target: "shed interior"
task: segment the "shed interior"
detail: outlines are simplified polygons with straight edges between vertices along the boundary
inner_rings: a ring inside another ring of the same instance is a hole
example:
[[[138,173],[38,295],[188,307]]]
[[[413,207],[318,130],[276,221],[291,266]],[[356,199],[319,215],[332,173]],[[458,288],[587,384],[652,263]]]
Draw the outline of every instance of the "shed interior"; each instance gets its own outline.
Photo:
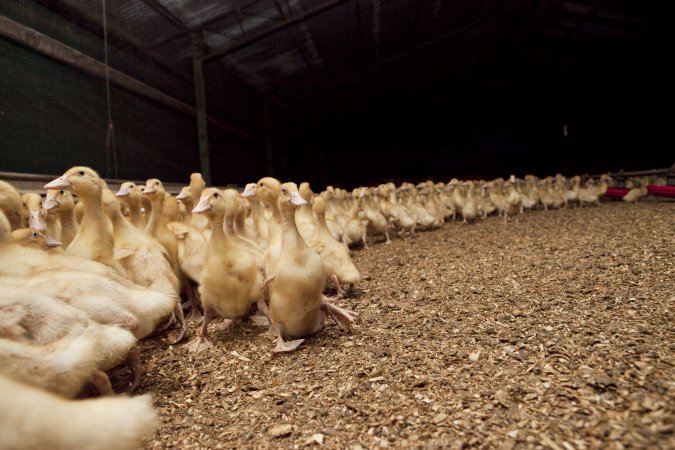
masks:
[[[89,165],[111,179],[145,179],[153,175],[170,182],[185,181],[190,172],[203,171],[213,184],[244,184],[268,173],[283,179],[305,180],[320,188],[329,184],[349,187],[386,181],[536,175],[575,174],[668,167],[673,155],[662,148],[670,139],[668,109],[673,99],[671,53],[672,9],[667,2],[637,2],[624,0],[492,1],[354,0],[17,0],[0,4],[0,171],[57,174],[74,164]]]

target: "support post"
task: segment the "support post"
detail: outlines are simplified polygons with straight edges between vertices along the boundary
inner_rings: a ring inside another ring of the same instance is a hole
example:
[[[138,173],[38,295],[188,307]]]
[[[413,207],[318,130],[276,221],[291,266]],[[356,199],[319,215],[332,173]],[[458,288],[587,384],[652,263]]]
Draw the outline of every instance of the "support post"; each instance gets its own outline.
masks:
[[[203,178],[207,185],[211,184],[210,156],[209,152],[207,119],[205,90],[203,70],[203,66],[204,46],[201,32],[192,32],[193,52],[193,62],[196,114],[197,120],[198,138],[200,161],[200,168]]]

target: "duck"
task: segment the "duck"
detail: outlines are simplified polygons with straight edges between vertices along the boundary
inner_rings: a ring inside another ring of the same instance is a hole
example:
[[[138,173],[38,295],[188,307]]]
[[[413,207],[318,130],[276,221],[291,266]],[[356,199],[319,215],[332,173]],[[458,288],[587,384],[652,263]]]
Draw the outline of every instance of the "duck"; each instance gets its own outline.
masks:
[[[272,177],[263,177],[256,183],[252,185],[248,184],[241,196],[248,199],[256,199],[269,207],[271,212],[270,218],[268,221],[268,242],[262,258],[265,274],[270,274],[276,272],[276,265],[281,251],[282,241],[281,214],[278,204],[278,199],[281,192],[281,185],[280,181]],[[263,286],[267,286],[267,278]]]
[[[153,178],[146,181],[146,185],[142,192],[152,205],[145,231],[156,239],[166,249],[171,265],[179,280],[182,289],[186,294],[191,305],[191,310],[187,318],[191,320],[199,320],[201,313],[201,306],[195,290],[195,285],[200,278],[206,259],[206,243],[201,232],[196,231],[187,224],[179,222],[167,222],[164,212],[164,200],[166,192],[160,179]]]
[[[335,239],[328,228],[325,217],[325,201],[320,197],[314,198],[313,211],[317,218],[317,223],[315,231],[310,242],[311,247],[322,259],[329,278],[333,283],[337,291],[337,298],[341,298],[345,296],[345,292],[341,285],[346,284],[350,284],[350,291],[353,290],[355,284],[361,280],[361,274],[352,261],[347,245]]]
[[[22,246],[30,247],[47,251],[54,249],[59,249],[62,245],[62,243],[54,239],[39,231],[34,230],[30,228],[20,228],[12,231],[11,236],[12,241]]]
[[[642,178],[637,182],[637,186],[629,190],[621,199],[626,202],[637,203],[642,198],[648,195],[648,191],[647,187],[648,179],[646,178]]]
[[[513,176],[504,183],[504,198],[505,202],[504,217],[504,224],[511,218],[515,218],[517,222],[518,215],[523,213],[523,209],[522,200],[515,187],[515,177]]]
[[[357,201],[353,204],[348,216],[348,219],[342,227],[342,241],[349,247],[361,244],[364,250],[368,248],[367,241],[367,227],[368,223],[363,208],[364,192],[361,191],[357,193]]]
[[[128,450],[142,447],[144,441],[152,436],[158,425],[157,414],[153,406],[150,393],[134,397],[105,397],[80,400],[65,399],[42,389],[32,386],[21,380],[17,380],[4,376],[0,376],[0,396],[7,407],[0,408],[0,448],[25,450],[83,448],[94,450]]]
[[[245,198],[251,210],[251,217],[255,234],[256,234],[256,240],[262,245],[266,245],[268,238],[268,226],[269,226],[267,218],[265,217],[263,205],[260,200],[253,196]],[[256,183],[247,183],[243,192],[255,190]]]
[[[316,219],[312,210],[312,202],[314,194],[308,182],[302,182],[299,186],[300,195],[307,200],[307,204],[300,206],[296,211],[296,224],[301,235],[306,242],[309,242],[314,234],[316,226]]]
[[[372,190],[364,187],[363,211],[368,222],[367,229],[367,235],[371,237],[371,243],[374,236],[385,236],[385,244],[391,244],[389,233],[390,222],[381,211],[379,204],[374,201],[375,199]]]
[[[469,180],[466,184],[461,185],[462,190],[466,190],[465,196],[459,195],[458,197],[461,204],[460,214],[462,215],[464,225],[465,224],[472,222],[477,218],[479,211],[474,191],[475,185],[473,181]],[[458,191],[456,187],[454,191]]]
[[[56,298],[84,311],[94,320],[100,323],[119,325],[129,330],[139,339],[148,336],[159,322],[170,314],[174,303],[173,298],[163,293],[145,288],[132,283],[115,270],[101,263],[65,253],[52,253],[12,243],[9,223],[4,215],[0,213],[0,278],[3,288],[20,286]]]
[[[96,342],[101,339],[100,330],[92,328],[85,330],[82,334],[74,336],[68,335],[47,345],[37,345],[0,338],[0,375],[8,376],[28,383],[65,397],[73,398],[82,390],[87,383],[93,384],[100,393],[107,394],[113,393],[107,375],[98,369],[100,356],[96,352]]]
[[[191,211],[200,199],[203,191],[206,187],[206,183],[201,173],[197,172],[190,173],[190,183],[187,187],[187,192],[192,200],[192,205]],[[190,225],[191,225],[201,231],[209,230],[209,220],[204,216],[200,214],[191,214],[190,221]]]
[[[75,218],[74,211],[75,204],[73,196],[69,191],[63,190],[50,189],[47,192],[46,198],[43,204],[48,213],[54,213],[58,216],[60,224],[60,233],[58,240],[63,243],[63,247],[68,247],[75,237],[79,228],[79,225]]]
[[[146,223],[146,217],[144,217],[142,210],[142,188],[132,181],[128,181],[123,183],[122,183],[119,189],[115,194],[126,206],[128,209],[129,215],[129,219],[133,226],[140,230],[144,230]]]
[[[413,234],[417,225],[417,221],[405,206],[399,203],[396,197],[396,188],[393,184],[384,184],[377,187],[375,193],[380,196],[379,203],[380,209],[384,215],[388,217],[389,222],[397,229],[399,235],[406,232],[411,235]]]
[[[116,197],[110,190],[103,190],[103,204],[105,212],[113,225],[114,245],[114,257],[118,260],[124,271],[127,278],[136,284],[162,293],[174,299],[173,319],[178,320],[180,331],[178,337],[169,343],[175,344],[181,341],[185,335],[187,328],[185,324],[183,312],[179,299],[180,287],[179,281],[171,265],[166,249],[151,236],[138,229],[122,215],[121,206]]]
[[[38,231],[45,232],[47,228],[45,220],[47,216],[47,212],[42,205],[42,199],[40,195],[36,193],[26,193],[22,195],[22,199],[24,207],[24,213],[23,213],[29,227]]]
[[[305,243],[298,231],[295,221],[295,213],[297,208],[307,203],[301,196],[295,183],[289,182],[281,185],[278,200],[278,206],[281,214],[282,246],[274,272],[268,275],[269,297],[269,315],[272,328],[277,338],[276,347],[272,350],[273,354],[293,351],[304,341],[304,337],[315,333],[321,329],[326,316],[330,316],[343,329],[350,329],[356,317],[354,312],[337,307],[326,300],[322,293],[326,279],[326,269],[320,256]],[[284,338],[295,338],[291,341],[285,341]]]
[[[4,213],[13,229],[21,228],[23,224],[22,216],[23,202],[19,193],[10,183],[0,180],[0,210]]]
[[[229,210],[231,216],[238,207],[239,201],[239,193],[231,188],[221,192],[218,188],[208,188],[202,191],[202,196],[192,212],[205,215],[209,219],[211,226],[207,260],[199,285],[199,291],[204,311],[201,327],[197,338],[187,346],[190,352],[198,352],[213,345],[208,339],[208,325],[213,318],[218,317],[229,319],[228,325],[238,322],[249,314],[253,305],[263,303],[263,276],[258,267],[258,263],[253,255],[236,239],[224,230],[225,217]]]
[[[60,177],[46,184],[45,189],[69,190],[77,194],[84,207],[82,219],[75,237],[66,249],[67,253],[100,262],[107,265],[124,275],[124,270],[114,256],[114,245],[112,229],[112,225],[104,213],[102,205],[102,198],[103,190],[108,188],[106,184],[92,168],[81,166],[75,166],[68,170]]]

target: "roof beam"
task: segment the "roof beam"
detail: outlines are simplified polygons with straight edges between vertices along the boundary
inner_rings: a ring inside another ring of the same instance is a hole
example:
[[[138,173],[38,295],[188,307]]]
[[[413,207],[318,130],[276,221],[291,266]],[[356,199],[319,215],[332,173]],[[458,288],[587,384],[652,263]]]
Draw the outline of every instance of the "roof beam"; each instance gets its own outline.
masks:
[[[106,70],[105,64],[79,51],[22,24],[0,15],[0,36],[4,36],[48,57],[95,77],[104,79]],[[129,91],[157,102],[189,115],[195,116],[197,112],[195,108],[118,70],[109,67],[108,71],[111,82]],[[213,117],[208,117],[209,122],[227,132],[245,140],[254,141],[249,133]]]
[[[149,7],[154,10],[170,22],[175,26],[182,30],[186,31],[189,29],[185,24],[182,19],[177,16],[157,0],[140,0]]]
[[[282,30],[315,16],[351,0],[333,0],[310,10],[304,11],[289,17],[284,21],[273,26],[267,30],[251,35],[247,38],[240,41],[213,51],[209,54],[205,55],[204,60],[206,62],[226,55],[248,46]]]
[[[192,32],[204,29],[208,26],[217,21],[235,13],[236,7],[232,7],[225,11],[212,17],[197,25],[183,30],[173,35],[167,37],[153,44],[151,47],[155,49],[163,46]],[[241,10],[260,2],[260,0],[254,0],[241,5],[237,7]]]

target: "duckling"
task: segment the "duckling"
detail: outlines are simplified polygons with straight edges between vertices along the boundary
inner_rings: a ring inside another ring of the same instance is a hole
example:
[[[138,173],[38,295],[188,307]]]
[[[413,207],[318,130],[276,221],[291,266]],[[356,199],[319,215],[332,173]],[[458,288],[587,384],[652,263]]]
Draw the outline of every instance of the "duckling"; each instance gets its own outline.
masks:
[[[11,235],[12,241],[20,245],[45,250],[56,249],[62,245],[62,243],[52,238],[41,232],[28,228],[21,228],[13,231]]]
[[[521,197],[516,190],[514,185],[515,181],[515,177],[512,176],[510,180],[506,181],[504,184],[504,190],[505,194],[504,197],[505,201],[504,220],[505,224],[511,217],[515,217],[516,222],[518,215],[522,213],[522,202]]]
[[[386,244],[390,244],[391,242],[389,235],[389,221],[382,212],[378,204],[374,202],[374,198],[370,189],[364,188],[363,190],[364,194],[363,211],[368,222],[367,229],[367,233],[371,238],[371,243],[374,236],[380,236],[384,235]]]
[[[144,230],[146,223],[146,218],[144,218],[142,211],[142,188],[132,181],[121,183],[120,189],[114,194],[127,206],[129,213],[129,219],[131,222],[137,229]]]
[[[191,195],[189,186],[184,186],[179,193],[175,197],[178,202],[183,205],[185,209],[185,213],[183,215],[183,221],[186,223],[192,223],[192,210],[194,206],[194,201]]]
[[[474,194],[475,185],[473,181],[468,181],[466,184],[462,185],[462,189],[466,189],[466,194],[464,197],[460,197],[461,207],[461,214],[463,218],[463,223],[468,223],[474,221],[478,215],[478,208],[476,200]]]
[[[67,171],[60,177],[45,185],[45,189],[54,189],[74,191],[79,197],[84,206],[83,216],[77,233],[66,250],[67,253],[103,263],[124,274],[124,270],[119,263],[113,256],[114,248],[112,225],[103,212],[102,201],[102,191],[108,187],[93,169],[81,166],[75,166]]]
[[[393,184],[389,185],[379,185],[375,192],[380,196],[379,206],[381,210],[388,218],[390,223],[397,229],[399,234],[406,232],[412,235],[417,225],[417,221],[406,207],[398,202],[396,195],[396,190]]]
[[[362,244],[364,250],[368,248],[366,239],[368,222],[364,212],[362,211],[363,205],[364,193],[359,191],[357,200],[353,205],[349,214],[349,219],[345,223],[343,227],[342,239],[345,244],[350,247],[356,244]]]
[[[79,393],[87,382],[92,382],[101,393],[106,394],[113,393],[108,377],[98,369],[99,360],[100,356],[96,354],[96,342],[101,338],[99,329],[91,328],[77,336],[66,336],[47,345],[34,345],[0,338],[0,374],[24,381],[32,385],[46,389],[54,393],[67,397],[73,397]]]
[[[68,336],[77,336],[91,329],[97,329],[99,338],[94,340],[96,348],[94,352],[97,356],[97,368],[102,371],[108,371],[125,361],[131,369],[132,378],[126,390],[135,390],[140,380],[140,362],[135,337],[129,331],[113,325],[102,325],[91,320],[87,314],[56,299],[29,291],[21,286],[7,286],[3,285],[3,296],[0,300],[0,337],[33,345],[46,345]],[[101,373],[94,376],[100,384],[97,388],[101,393],[111,393],[108,388],[109,383]]]
[[[585,187],[581,188],[579,191],[578,197],[579,205],[582,206],[585,204],[594,204],[599,207],[599,189],[595,183],[595,179],[594,181],[591,177],[586,183]]]
[[[259,243],[266,245],[268,238],[268,222],[264,215],[263,205],[261,204],[260,200],[253,196],[250,196],[246,198],[251,209],[251,218],[253,223],[253,227]],[[255,190],[256,183],[250,183],[245,186],[244,192]]]
[[[23,202],[19,193],[12,185],[4,181],[0,180],[0,211],[4,212],[9,221],[12,228],[13,229],[21,228],[22,224],[22,216]]]
[[[361,275],[351,259],[348,247],[342,242],[335,240],[327,226],[325,218],[325,203],[322,197],[318,197],[314,199],[313,210],[317,218],[317,223],[315,232],[310,242],[311,248],[320,256],[324,263],[325,268],[329,276],[336,288],[338,293],[338,298],[342,298],[346,292],[341,288],[341,283],[349,284],[352,291],[355,283],[361,281]]]
[[[314,194],[308,182],[302,182],[299,187],[299,191],[301,196],[306,199],[308,203],[299,207],[296,211],[296,223],[299,231],[305,242],[310,242],[315,231],[316,226],[314,214],[311,205]]]
[[[647,184],[648,180],[647,178],[643,178],[638,181],[638,186],[631,189],[622,197],[622,200],[626,202],[631,202],[636,204],[640,198],[645,197],[648,193]]]
[[[143,441],[151,436],[157,427],[157,415],[153,407],[151,396],[147,394],[134,397],[107,397],[82,400],[68,400],[21,382],[0,375],[0,396],[7,407],[0,408],[0,448],[30,450],[79,448],[93,450],[128,450],[142,447]]]
[[[204,310],[201,329],[197,338],[187,346],[190,352],[197,352],[213,345],[208,339],[208,325],[213,318],[219,316],[230,320],[228,325],[239,321],[249,313],[253,304],[263,301],[263,277],[258,268],[257,262],[250,252],[228,234],[224,232],[224,222],[226,211],[238,208],[239,192],[229,189],[223,192],[216,188],[207,188],[202,193],[200,200],[192,212],[207,215],[211,224],[211,231],[207,263],[201,276],[199,290]]]
[[[349,329],[355,318],[355,313],[335,306],[326,301],[322,293],[326,278],[326,272],[322,258],[306,244],[300,235],[295,223],[295,212],[297,207],[307,203],[300,195],[297,186],[293,183],[284,183],[280,188],[278,202],[282,218],[282,248],[274,272],[268,276],[270,301],[269,313],[272,326],[277,336],[277,344],[272,353],[291,352],[304,341],[304,337],[313,334],[321,329],[325,316],[329,315],[342,329]],[[299,338],[289,342],[284,341],[284,337]]]
[[[281,214],[278,204],[278,200],[281,190],[281,183],[273,177],[263,177],[254,185],[249,184],[245,190],[241,195],[245,198],[252,198],[257,199],[268,206],[271,212],[271,216],[268,222],[268,243],[263,255],[264,267],[264,273],[269,274],[276,273],[276,266],[281,250],[282,243]],[[268,280],[263,284],[266,286]]]
[[[171,266],[168,255],[164,247],[151,236],[138,229],[122,216],[120,204],[110,190],[103,190],[103,204],[106,214],[113,224],[114,242],[114,257],[119,261],[125,272],[126,277],[134,283],[165,294],[170,297],[174,298],[174,317],[178,320],[180,328],[179,336],[169,343],[174,344],[180,342],[186,333],[186,327],[183,315],[183,311],[178,298],[180,285],[177,277]]]
[[[164,201],[164,216],[168,222],[182,222],[183,218],[180,212],[179,204],[177,200],[174,196],[167,192]]]
[[[126,278],[107,266],[100,263],[64,253],[58,254],[21,246],[12,242],[9,224],[4,214],[0,213],[0,281],[4,289],[10,285],[23,287],[55,298],[59,298],[73,306],[86,312],[92,319],[104,324],[117,324],[130,330],[139,338],[149,335],[159,321],[172,312],[173,299],[165,294],[132,284]]]
[[[197,204],[206,185],[206,184],[201,173],[197,172],[190,174],[189,193],[192,200],[193,206]],[[195,215],[192,215],[190,224],[201,231],[209,230],[209,222],[207,218],[199,213]]]
[[[46,210],[50,213],[54,213],[58,216],[60,224],[60,233],[59,240],[63,243],[64,247],[68,247],[76,235],[79,228],[79,225],[75,219],[74,210],[75,203],[72,194],[65,190],[50,190],[47,191],[47,195],[43,205]]]
[[[178,222],[168,223],[164,215],[164,200],[166,192],[160,180],[156,179],[147,179],[146,186],[142,192],[151,202],[151,212],[145,231],[156,239],[166,249],[171,265],[179,279],[182,289],[186,294],[192,307],[188,319],[199,320],[201,306],[193,287],[198,281],[204,266],[206,251],[206,244],[200,232],[191,232],[189,225]]]
[[[24,216],[27,220],[28,226],[33,229],[44,232],[47,228],[45,221],[47,214],[46,210],[42,207],[42,199],[40,195],[35,193],[27,193],[22,195],[22,199],[24,206]]]

